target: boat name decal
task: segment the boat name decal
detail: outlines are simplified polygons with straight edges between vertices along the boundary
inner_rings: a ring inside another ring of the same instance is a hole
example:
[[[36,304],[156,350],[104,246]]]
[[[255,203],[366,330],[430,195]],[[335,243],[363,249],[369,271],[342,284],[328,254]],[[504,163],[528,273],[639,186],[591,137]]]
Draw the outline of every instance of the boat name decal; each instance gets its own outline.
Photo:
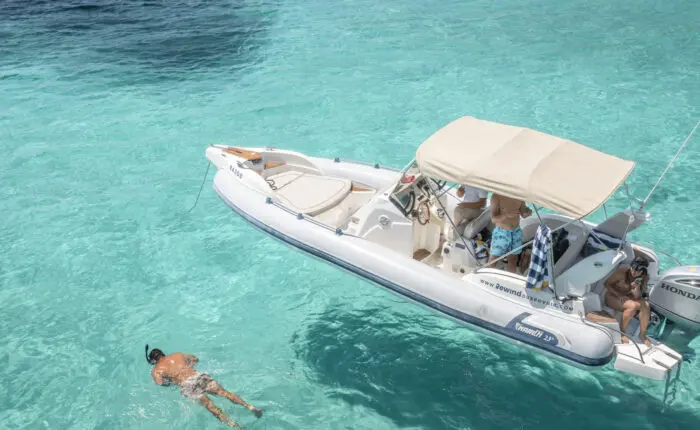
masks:
[[[523,322],[521,321],[530,316],[530,313],[524,312],[509,322],[506,326],[507,328],[537,339],[551,345],[558,345],[558,339],[554,334],[542,329]]]
[[[661,284],[661,288],[665,290],[667,290],[673,293],[692,300],[696,300],[700,301],[700,295],[698,295],[670,285],[665,282]]]
[[[480,282],[485,285],[495,289],[521,298],[525,297],[532,303],[572,312],[573,310],[573,306],[559,303],[556,299],[546,300],[541,299],[533,295],[529,295],[523,290],[510,288],[502,285],[498,282],[494,283],[480,278]]]
[[[240,179],[242,179],[242,174],[232,163],[229,167],[229,170],[236,176]]]

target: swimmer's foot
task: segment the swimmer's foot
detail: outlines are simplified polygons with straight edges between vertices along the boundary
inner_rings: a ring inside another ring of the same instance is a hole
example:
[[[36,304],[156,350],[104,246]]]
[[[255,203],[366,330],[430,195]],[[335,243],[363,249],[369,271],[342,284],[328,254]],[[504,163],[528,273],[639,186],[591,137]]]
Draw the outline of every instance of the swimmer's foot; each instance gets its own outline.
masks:
[[[250,411],[258,418],[260,418],[261,417],[263,413],[262,409],[254,407],[251,405],[249,408]]]
[[[243,427],[234,420],[229,418],[230,419],[227,419],[225,423],[228,427],[240,429],[243,429]]]
[[[623,335],[621,335],[621,343],[626,344],[624,343],[629,343],[629,340],[627,336]]]
[[[643,341],[645,345],[650,347],[651,346],[651,342],[649,338],[645,335],[639,337]]]

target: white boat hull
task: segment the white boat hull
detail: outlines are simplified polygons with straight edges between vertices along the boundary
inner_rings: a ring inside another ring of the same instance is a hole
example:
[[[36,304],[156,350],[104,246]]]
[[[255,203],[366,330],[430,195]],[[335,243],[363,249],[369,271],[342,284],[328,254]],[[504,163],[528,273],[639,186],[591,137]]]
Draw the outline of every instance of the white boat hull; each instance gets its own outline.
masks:
[[[395,244],[394,249],[352,234],[345,234],[348,229],[329,227],[309,216],[303,215],[278,204],[273,191],[259,174],[249,169],[242,169],[237,159],[222,161],[218,155],[219,148],[209,147],[207,155],[219,168],[213,180],[213,187],[222,200],[237,214],[262,231],[290,246],[343,269],[352,274],[381,286],[390,291],[483,332],[567,362],[581,368],[595,368],[607,365],[615,356],[620,336],[599,325],[584,321],[583,305],[580,299],[563,303],[553,298],[551,292],[525,290],[522,276],[494,269],[488,269],[456,276],[416,260],[397,250],[404,249],[404,244]],[[304,157],[325,175],[349,179],[378,189],[378,196],[401,177],[396,171],[372,166],[308,157]],[[664,373],[651,376],[658,379],[665,377]]]

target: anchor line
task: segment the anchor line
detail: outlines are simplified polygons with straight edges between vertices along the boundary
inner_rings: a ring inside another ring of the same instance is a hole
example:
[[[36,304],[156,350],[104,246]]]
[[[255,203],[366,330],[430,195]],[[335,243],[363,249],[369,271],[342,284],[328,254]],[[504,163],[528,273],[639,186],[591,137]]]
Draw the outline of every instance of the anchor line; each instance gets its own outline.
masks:
[[[655,190],[660,183],[667,172],[678,157],[697,129],[700,125],[700,121],[698,121],[695,126],[685,140],[672,159],[668,164],[663,172],[645,199],[641,203],[640,210],[644,208],[644,206]]]
[[[196,206],[200,197],[202,190],[206,180],[211,163],[209,161],[207,164],[207,168],[203,179],[195,202],[191,209],[188,210],[188,212],[191,212]]]

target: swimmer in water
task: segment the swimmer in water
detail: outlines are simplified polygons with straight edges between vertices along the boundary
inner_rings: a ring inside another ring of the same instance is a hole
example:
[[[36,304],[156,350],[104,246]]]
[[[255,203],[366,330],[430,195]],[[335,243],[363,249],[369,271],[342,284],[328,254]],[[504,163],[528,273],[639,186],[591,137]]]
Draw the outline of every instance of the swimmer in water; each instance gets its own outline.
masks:
[[[227,391],[208,374],[196,370],[192,367],[198,362],[198,358],[194,356],[177,352],[166,356],[160,349],[153,349],[148,353],[149,348],[146,344],[146,358],[149,364],[154,365],[151,374],[156,384],[166,386],[174,384],[180,386],[182,395],[197,400],[223,423],[231,427],[243,428],[219,409],[206,394],[211,394],[226,398],[232,402],[243,406],[250,410],[258,418],[262,416],[262,410],[247,403],[237,395]]]

